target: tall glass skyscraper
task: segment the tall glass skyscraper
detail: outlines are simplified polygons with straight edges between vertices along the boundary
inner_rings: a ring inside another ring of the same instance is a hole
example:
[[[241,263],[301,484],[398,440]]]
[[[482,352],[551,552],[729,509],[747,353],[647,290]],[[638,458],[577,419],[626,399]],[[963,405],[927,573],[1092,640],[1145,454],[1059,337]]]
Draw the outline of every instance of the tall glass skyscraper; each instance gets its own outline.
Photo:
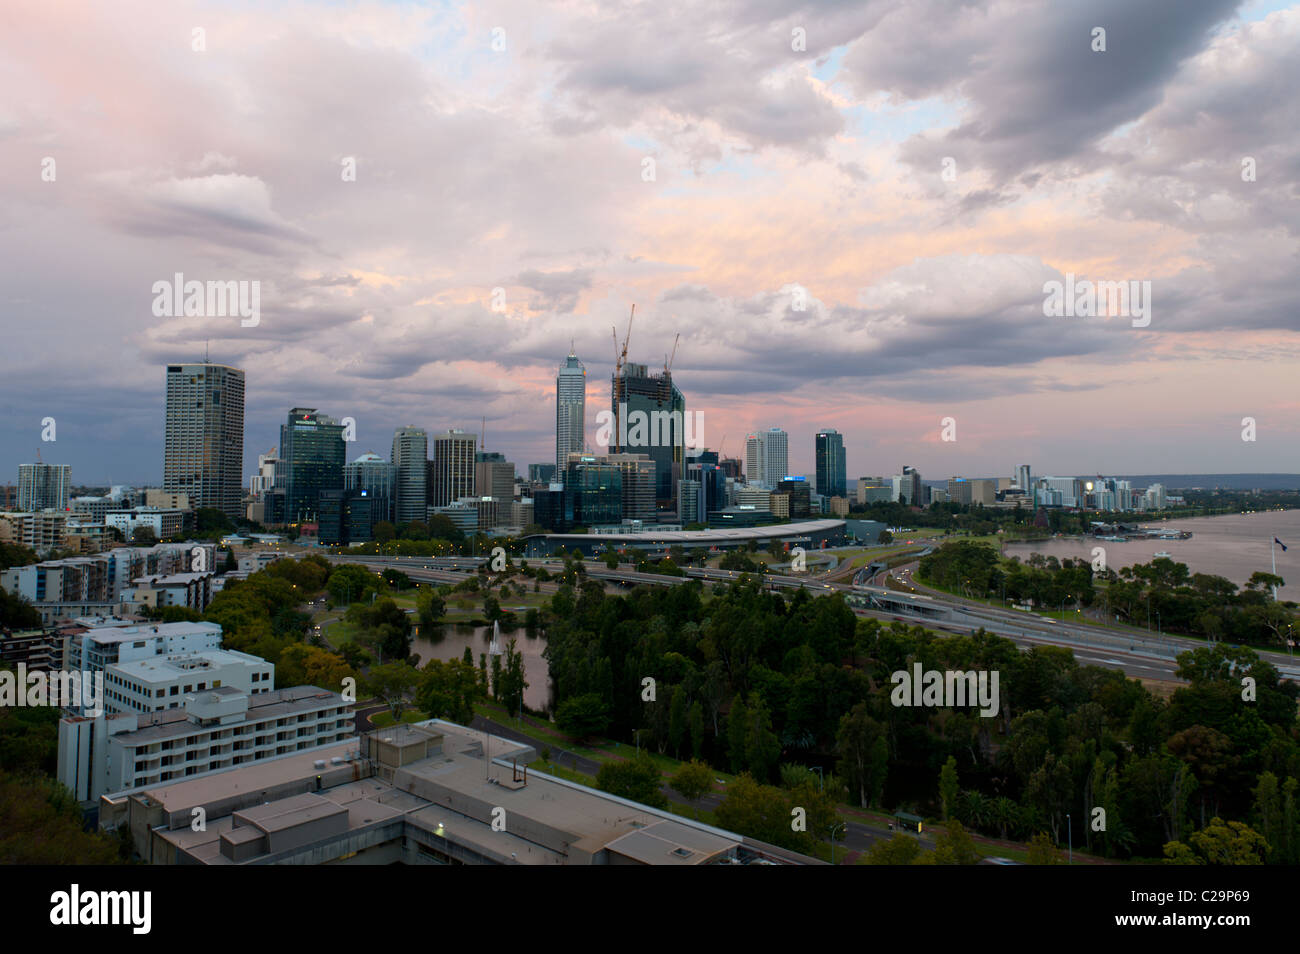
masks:
[[[234,520],[241,516],[245,378],[243,369],[205,363],[167,365],[163,489],[167,492],[188,494],[192,509],[207,508],[217,509]]]
[[[344,486],[346,490],[359,492],[375,503],[376,519],[391,522],[394,518],[398,468],[378,455],[367,452],[344,466]]]
[[[556,470],[561,472],[566,467],[569,453],[583,453],[585,426],[585,368],[572,350],[560,367],[556,379]]]
[[[616,425],[613,429],[610,450],[614,453],[647,454],[655,463],[656,499],[659,509],[676,510],[676,485],[684,476],[685,438],[685,407],[683,393],[673,384],[670,372],[650,375],[646,364],[625,363],[622,375],[612,377],[612,408]]]
[[[818,494],[824,497],[847,497],[847,476],[842,435],[836,429],[825,429],[816,433],[815,446],[816,486]]]
[[[316,520],[319,513],[321,491],[343,490],[345,453],[344,428],[335,419],[317,413],[313,408],[293,408],[281,430],[280,451],[285,474],[286,520],[291,523]]]
[[[428,474],[428,436],[423,429],[411,425],[395,430],[392,447],[391,462],[397,469],[397,484],[395,508],[395,522],[400,524],[427,520],[428,494],[427,478]]]

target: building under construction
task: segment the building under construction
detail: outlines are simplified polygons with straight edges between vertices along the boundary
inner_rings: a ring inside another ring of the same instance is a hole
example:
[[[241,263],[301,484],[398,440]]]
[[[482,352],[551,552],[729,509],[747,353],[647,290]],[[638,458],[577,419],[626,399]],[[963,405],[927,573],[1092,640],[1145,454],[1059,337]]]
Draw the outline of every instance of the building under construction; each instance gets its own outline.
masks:
[[[676,492],[684,473],[685,431],[685,397],[672,383],[671,366],[676,350],[676,340],[671,355],[666,355],[662,374],[650,374],[647,365],[627,361],[627,349],[635,307],[634,305],[620,355],[616,351],[616,363],[611,382],[612,408],[615,426],[610,441],[610,451],[615,454],[647,454],[655,464],[655,499],[658,510],[676,513]]]

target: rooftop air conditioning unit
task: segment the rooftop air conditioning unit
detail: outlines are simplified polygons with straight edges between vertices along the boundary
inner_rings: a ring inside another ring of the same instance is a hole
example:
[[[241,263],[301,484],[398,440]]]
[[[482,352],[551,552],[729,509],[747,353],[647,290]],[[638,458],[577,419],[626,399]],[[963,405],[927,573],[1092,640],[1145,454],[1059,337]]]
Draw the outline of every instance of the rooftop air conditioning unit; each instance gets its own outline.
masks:
[[[326,763],[325,760],[315,760],[314,765],[315,769],[322,769],[326,767]]]

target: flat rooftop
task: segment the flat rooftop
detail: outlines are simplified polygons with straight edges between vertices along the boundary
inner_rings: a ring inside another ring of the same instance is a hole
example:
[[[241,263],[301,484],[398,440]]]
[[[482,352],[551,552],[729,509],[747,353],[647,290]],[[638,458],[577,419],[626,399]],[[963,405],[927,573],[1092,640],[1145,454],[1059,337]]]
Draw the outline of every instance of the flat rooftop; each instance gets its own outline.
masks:
[[[218,624],[209,622],[186,622],[181,622],[138,625],[96,627],[85,634],[85,638],[102,644],[159,638],[214,633],[221,635],[221,628]]]
[[[253,810],[259,828],[291,827],[338,813],[331,803],[348,809],[348,827],[339,840],[402,819],[408,836],[428,842],[442,836],[448,843],[509,864],[564,864],[571,856],[570,847],[593,855],[605,849],[630,860],[647,864],[696,865],[726,857],[744,842],[742,837],[541,773],[528,771],[524,785],[524,764],[536,757],[531,747],[439,720],[376,730],[371,739],[391,739],[396,746],[441,735],[441,751],[393,769],[390,782],[375,776],[351,779],[315,792],[308,787],[323,772],[314,766],[317,759],[346,758],[362,745],[359,739],[148,790],[137,795],[158,802],[170,816],[186,821],[193,806],[218,804],[234,798],[304,784],[304,790],[238,813],[245,818]],[[231,864],[220,852],[221,835],[235,831],[230,816],[209,819],[207,833],[192,832],[186,824],[157,834],[203,863]],[[495,830],[483,817],[487,806],[498,806],[506,810],[506,831]]]
[[[245,721],[250,722],[297,714],[328,706],[347,705],[339,694],[315,687],[294,687],[248,696],[248,706]],[[124,713],[112,715],[108,719],[120,719],[134,717],[139,720],[137,729],[116,733],[113,738],[125,745],[136,746],[194,734],[199,729],[189,718],[189,714],[184,707],[149,713]],[[228,695],[245,695],[242,691],[228,686],[196,693],[201,699],[205,694]],[[230,728],[241,723],[231,723],[214,728]]]
[[[217,649],[191,652],[167,656],[160,656],[113,664],[109,667],[116,672],[142,682],[160,682],[191,675],[201,675],[232,666],[251,666],[267,663],[264,659],[237,651]]]

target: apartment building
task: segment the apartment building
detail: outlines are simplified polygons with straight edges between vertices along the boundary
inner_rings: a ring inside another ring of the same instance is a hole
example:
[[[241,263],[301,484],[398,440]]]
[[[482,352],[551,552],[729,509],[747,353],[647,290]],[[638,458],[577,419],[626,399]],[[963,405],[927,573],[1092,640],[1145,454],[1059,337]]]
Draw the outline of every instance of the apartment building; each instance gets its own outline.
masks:
[[[179,707],[148,713],[122,712],[91,717],[71,716],[59,721],[58,777],[84,803],[109,794],[190,778],[346,741],[355,735],[353,705],[338,694],[309,685],[252,695],[228,685],[186,695]]]
[[[274,681],[274,665],[257,656],[229,650],[209,650],[159,657],[147,657],[105,666],[105,699],[103,705],[106,712],[155,712],[178,708],[189,695],[223,687],[233,688],[254,696],[270,692]]]

